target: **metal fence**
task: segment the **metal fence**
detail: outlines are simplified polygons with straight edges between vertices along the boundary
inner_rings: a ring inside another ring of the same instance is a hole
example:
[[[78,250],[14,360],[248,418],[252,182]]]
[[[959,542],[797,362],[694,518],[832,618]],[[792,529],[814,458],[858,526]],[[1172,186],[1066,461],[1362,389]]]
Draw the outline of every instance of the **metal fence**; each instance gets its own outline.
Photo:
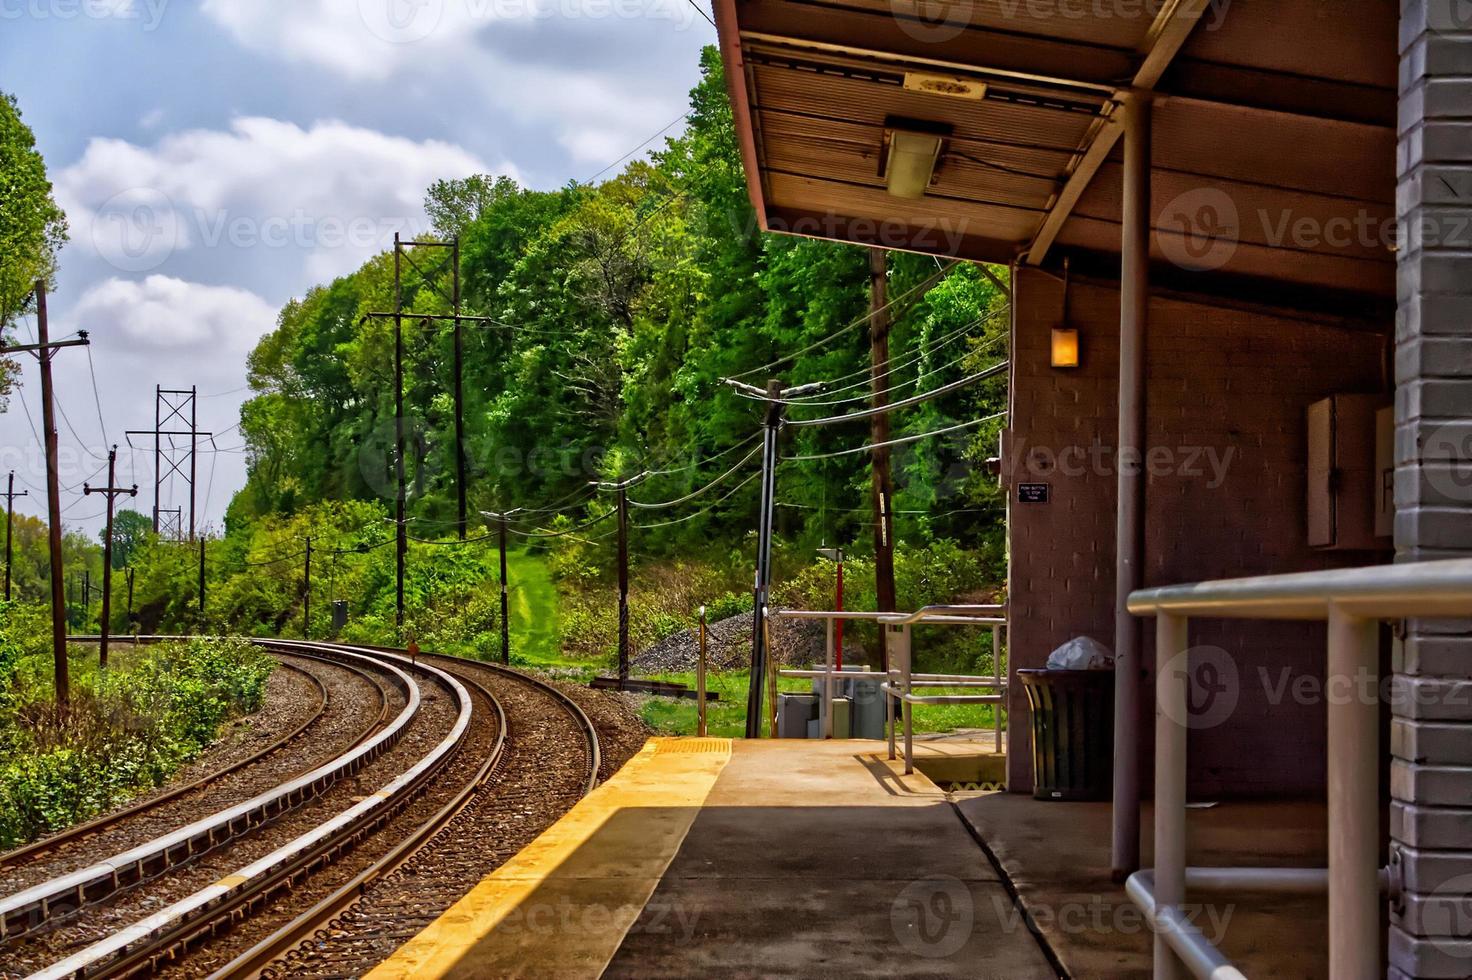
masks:
[[[912,712],[914,705],[959,704],[993,704],[994,749],[1003,752],[1002,708],[1006,704],[1008,683],[1001,666],[1001,635],[1007,624],[1006,605],[934,605],[909,613],[866,612],[862,611],[768,610],[768,618],[824,620],[826,628],[825,666],[822,670],[783,669],[778,672],[785,677],[821,678],[825,683],[820,705],[820,724],[824,739],[833,737],[832,705],[838,680],[865,676],[866,672],[834,670],[835,624],[841,620],[876,622],[887,632],[886,643],[891,654],[888,675],[880,687],[886,701],[889,759],[896,759],[896,715],[902,715],[905,773],[913,773],[913,733]],[[992,640],[992,676],[930,674],[913,672],[912,627],[919,624],[954,625],[990,627]],[[994,691],[988,694],[915,694],[915,689],[972,688]]]
[[[1154,828],[1155,869],[1136,872],[1127,882],[1128,895],[1149,916],[1154,933],[1154,977],[1160,980],[1190,975],[1213,980],[1242,980],[1244,975],[1189,921],[1185,906],[1187,887],[1198,890],[1245,889],[1283,893],[1329,893],[1329,975],[1339,980],[1380,977],[1381,891],[1392,879],[1391,869],[1379,867],[1379,696],[1327,699],[1328,868],[1205,868],[1186,865],[1187,707],[1190,617],[1328,621],[1326,683],[1356,685],[1361,678],[1378,676],[1381,621],[1414,617],[1465,617],[1472,612],[1472,560],[1450,560],[1220,581],[1136,591],[1127,604],[1132,614],[1157,618]]]

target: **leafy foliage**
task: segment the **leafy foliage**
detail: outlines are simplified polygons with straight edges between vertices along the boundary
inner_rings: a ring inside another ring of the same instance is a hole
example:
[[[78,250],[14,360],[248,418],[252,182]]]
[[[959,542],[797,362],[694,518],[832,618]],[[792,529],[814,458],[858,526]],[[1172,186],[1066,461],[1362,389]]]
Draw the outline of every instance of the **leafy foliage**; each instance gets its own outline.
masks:
[[[39,280],[51,284],[54,278],[56,253],[67,240],[66,217],[53,198],[43,159],[35,147],[34,135],[22,120],[16,98],[0,91],[0,344],[4,344],[15,318],[28,309],[34,284]],[[15,363],[0,358],[0,409],[15,375]]]
[[[25,635],[17,636],[18,620],[7,616],[0,624],[0,671],[9,670],[0,680],[0,743],[6,750],[0,766],[0,849],[5,849],[112,809],[137,792],[156,786],[215,739],[220,724],[232,717],[259,709],[275,661],[243,640],[203,639],[151,648],[129,668],[105,672],[75,669],[73,700],[69,708],[58,707],[45,683],[17,683],[18,678],[47,676],[16,661],[24,659]]]

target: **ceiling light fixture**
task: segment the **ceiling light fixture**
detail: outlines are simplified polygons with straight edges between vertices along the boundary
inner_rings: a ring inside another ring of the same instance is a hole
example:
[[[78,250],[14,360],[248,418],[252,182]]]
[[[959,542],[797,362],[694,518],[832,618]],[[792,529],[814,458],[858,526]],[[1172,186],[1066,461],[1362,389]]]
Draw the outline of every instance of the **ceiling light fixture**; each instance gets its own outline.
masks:
[[[892,118],[886,120],[880,164],[880,175],[884,178],[888,192],[897,198],[916,199],[923,197],[934,178],[936,166],[951,130],[950,125],[919,120]]]

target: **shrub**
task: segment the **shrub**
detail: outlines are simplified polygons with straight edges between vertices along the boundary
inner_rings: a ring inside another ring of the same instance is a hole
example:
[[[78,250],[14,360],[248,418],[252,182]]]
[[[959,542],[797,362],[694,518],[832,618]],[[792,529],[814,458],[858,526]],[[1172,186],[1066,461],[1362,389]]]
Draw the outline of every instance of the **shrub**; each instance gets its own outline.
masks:
[[[17,685],[0,715],[0,734],[9,751],[0,765],[0,848],[8,848],[112,809],[137,792],[158,785],[215,739],[220,725],[230,718],[260,708],[274,660],[245,640],[197,638],[188,642],[152,647],[131,669],[77,672],[71,704],[64,709],[54,703],[49,686]]]

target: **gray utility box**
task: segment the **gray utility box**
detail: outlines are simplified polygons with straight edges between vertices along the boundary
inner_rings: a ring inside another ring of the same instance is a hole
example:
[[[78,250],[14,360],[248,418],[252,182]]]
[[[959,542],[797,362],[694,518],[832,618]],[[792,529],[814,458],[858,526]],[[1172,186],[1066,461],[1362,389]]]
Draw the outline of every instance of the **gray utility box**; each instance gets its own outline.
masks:
[[[884,699],[880,686],[884,680],[883,674],[854,669],[854,676],[835,680],[834,687],[835,698],[845,700],[848,711],[847,720],[835,712],[833,733],[835,738],[881,739],[886,738]],[[824,683],[823,678],[813,678],[815,698],[821,700]]]
[[[848,698],[837,697],[832,701],[833,721],[833,738],[838,739],[846,739],[851,737],[851,705]],[[812,739],[822,739],[824,735],[822,728],[822,721],[821,716],[808,721],[808,737]]]
[[[809,721],[816,717],[819,700],[817,696],[802,694],[779,694],[777,713],[777,738],[808,738]]]

